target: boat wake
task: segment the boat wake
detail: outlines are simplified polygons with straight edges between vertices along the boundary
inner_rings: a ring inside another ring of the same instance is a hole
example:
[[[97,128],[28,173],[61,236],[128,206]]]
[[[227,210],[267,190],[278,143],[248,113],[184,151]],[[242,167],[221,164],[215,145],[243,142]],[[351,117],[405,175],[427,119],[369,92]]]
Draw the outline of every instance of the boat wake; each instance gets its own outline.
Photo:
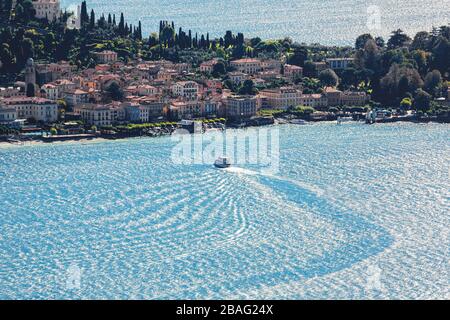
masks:
[[[324,194],[324,190],[316,186],[309,184],[305,182],[299,181],[292,179],[286,177],[268,174],[252,170],[239,167],[231,167],[224,169],[224,171],[240,175],[244,175],[259,176],[281,181],[289,182],[290,183],[314,193],[318,196],[322,196]]]

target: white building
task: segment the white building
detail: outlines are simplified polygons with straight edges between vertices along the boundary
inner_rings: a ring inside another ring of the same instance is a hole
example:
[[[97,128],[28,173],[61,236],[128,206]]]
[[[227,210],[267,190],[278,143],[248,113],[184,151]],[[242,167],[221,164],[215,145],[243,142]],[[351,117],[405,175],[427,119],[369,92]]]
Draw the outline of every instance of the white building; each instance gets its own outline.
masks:
[[[21,91],[20,87],[0,87],[0,98],[6,98],[20,96],[24,96],[25,94],[25,93]]]
[[[7,123],[15,121],[17,118],[17,112],[15,108],[6,108],[0,107],[0,123],[3,123],[7,122]]]
[[[305,106],[309,106],[315,108],[323,108],[328,106],[328,101],[326,95],[318,94],[305,94],[300,98],[300,101],[299,105]]]
[[[265,89],[260,92],[260,96],[266,98],[266,107],[274,109],[287,109],[290,107],[294,107],[300,105],[302,101],[302,91],[293,87],[283,87],[275,89]]]
[[[238,85],[244,81],[248,78],[248,75],[244,73],[236,71],[237,72],[229,72],[228,74],[229,78],[233,83]]]
[[[89,98],[89,93],[80,89],[76,89],[74,90],[63,93],[65,94],[65,100],[68,106],[74,106],[87,103]]]
[[[230,65],[238,71],[246,74],[253,75],[261,71],[262,71],[261,61],[257,59],[247,58],[243,59],[241,59],[232,61],[231,60]]]
[[[2,102],[7,109],[13,108],[16,110],[18,119],[27,119],[31,118],[35,120],[49,123],[57,121],[58,117],[58,106],[56,102],[48,99],[36,97],[14,97],[10,98],[2,99]]]
[[[94,55],[98,63],[109,63],[116,62],[118,59],[118,55],[116,52],[109,50],[104,50],[106,51],[99,52],[95,52]]]
[[[179,97],[183,97],[187,99],[193,100],[197,99],[199,87],[197,83],[193,81],[179,81],[174,84],[171,89],[174,95]]]
[[[59,91],[57,86],[51,83],[47,83],[49,84],[44,84],[41,88],[41,95],[42,93],[44,97],[51,100],[57,100],[59,97]]]
[[[58,0],[32,0],[32,3],[34,8],[36,12],[36,17],[40,19],[42,19],[46,18],[50,21],[54,21],[55,20],[61,16],[60,1]]]
[[[125,119],[126,112],[124,106],[112,105],[105,105],[88,104],[84,105],[74,106],[74,113],[80,115],[81,119],[88,125],[103,126],[109,126],[116,122],[121,121]]]
[[[330,68],[334,70],[344,69],[348,68],[352,63],[353,65],[354,58],[327,58],[326,61]]]

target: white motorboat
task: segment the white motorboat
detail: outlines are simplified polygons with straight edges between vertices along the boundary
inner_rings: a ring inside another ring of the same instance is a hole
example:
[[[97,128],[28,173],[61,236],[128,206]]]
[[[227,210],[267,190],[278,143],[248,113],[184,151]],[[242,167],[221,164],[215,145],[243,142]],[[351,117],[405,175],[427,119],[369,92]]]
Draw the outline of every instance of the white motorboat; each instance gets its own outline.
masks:
[[[214,165],[215,167],[220,168],[227,168],[231,166],[231,162],[229,158],[227,157],[219,157],[219,158],[215,160]]]

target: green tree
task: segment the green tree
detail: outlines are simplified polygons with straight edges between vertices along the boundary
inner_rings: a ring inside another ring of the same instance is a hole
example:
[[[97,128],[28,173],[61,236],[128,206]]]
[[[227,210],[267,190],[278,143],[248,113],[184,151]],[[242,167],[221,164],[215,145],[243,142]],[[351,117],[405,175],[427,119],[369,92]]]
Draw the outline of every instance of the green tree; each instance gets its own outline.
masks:
[[[80,16],[80,22],[82,27],[87,25],[89,22],[89,16],[88,14],[86,1],[82,1],[81,5]]]
[[[95,27],[95,13],[93,9],[92,8],[90,15],[89,29],[93,30]]]
[[[0,47],[0,56],[1,68],[9,72],[13,70],[11,69],[16,62],[16,59],[12,52],[11,53],[10,47],[8,43],[2,43]]]
[[[289,56],[288,61],[289,64],[295,65],[303,67],[305,63],[305,62],[308,58],[308,52],[306,48],[304,47],[296,47],[293,52],[293,54]]]
[[[358,36],[355,42],[355,49],[363,49],[365,46],[367,41],[370,40],[374,40],[372,36],[373,35],[367,34],[363,34],[359,36]]]
[[[245,80],[242,85],[239,89],[239,94],[244,95],[254,95],[258,92],[257,91],[252,80]]]
[[[396,29],[398,30],[392,32],[387,44],[389,49],[393,49],[400,48],[408,44],[411,40],[411,38],[407,35],[400,29]]]
[[[225,74],[226,74],[226,68],[225,63],[221,60],[219,60],[213,67],[212,73],[213,77],[219,77]]]
[[[424,83],[424,89],[429,93],[434,96],[436,96],[440,95],[440,93],[442,86],[442,78],[441,73],[437,70],[433,70],[433,71],[428,73],[425,78]]]
[[[106,87],[106,90],[109,94],[112,100],[116,101],[120,101],[123,99],[124,95],[124,93],[120,86],[117,82],[113,81]]]
[[[339,79],[339,78],[336,74],[332,69],[327,69],[319,73],[319,79],[323,86],[330,86],[334,87],[338,85]]]
[[[431,95],[421,89],[418,89],[415,94],[414,105],[415,109],[419,111],[425,112],[429,111],[431,103]]]

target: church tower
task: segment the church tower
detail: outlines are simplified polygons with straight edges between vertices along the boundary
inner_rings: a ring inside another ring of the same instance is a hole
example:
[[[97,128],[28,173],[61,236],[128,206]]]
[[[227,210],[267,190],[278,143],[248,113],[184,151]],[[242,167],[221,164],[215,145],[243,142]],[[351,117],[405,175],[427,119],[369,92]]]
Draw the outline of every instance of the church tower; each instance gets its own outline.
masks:
[[[36,70],[33,58],[29,58],[26,63],[25,74],[25,80],[27,96],[34,96],[36,92]],[[34,87],[34,90],[29,89]],[[32,92],[30,91],[34,91],[34,95]]]

